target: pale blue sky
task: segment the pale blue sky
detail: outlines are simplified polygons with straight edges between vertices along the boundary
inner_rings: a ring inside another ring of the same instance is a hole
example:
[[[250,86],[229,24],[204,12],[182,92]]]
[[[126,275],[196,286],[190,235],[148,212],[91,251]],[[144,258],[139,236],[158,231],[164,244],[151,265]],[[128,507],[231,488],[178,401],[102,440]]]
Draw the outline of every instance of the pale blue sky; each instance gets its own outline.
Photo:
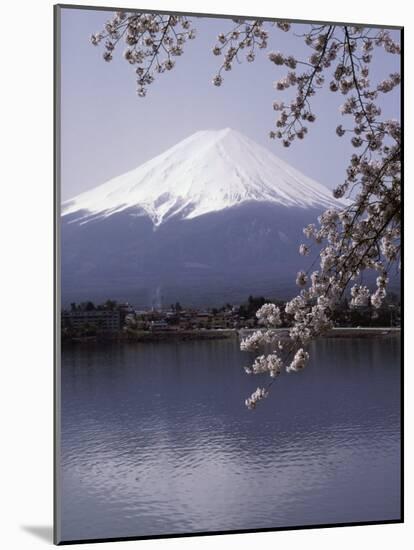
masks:
[[[322,91],[312,100],[317,118],[307,138],[286,150],[278,140],[273,141],[268,138],[269,130],[273,129],[277,114],[272,109],[273,101],[291,97],[285,92],[277,92],[272,84],[286,73],[286,67],[277,67],[268,60],[266,52],[276,50],[305,58],[309,55],[302,39],[272,28],[268,50],[259,53],[254,63],[236,64],[231,72],[223,73],[225,80],[221,88],[214,87],[210,82],[221,61],[211,53],[217,34],[233,26],[229,19],[191,17],[198,32],[197,39],[186,44],[184,56],[178,58],[174,71],[161,75],[149,88],[147,98],[137,98],[134,69],[122,58],[123,46],[115,53],[112,63],[105,63],[102,58],[103,47],[93,47],[90,42],[90,33],[100,31],[111,12],[88,10],[62,9],[62,140],[62,199],[66,200],[113,177],[138,166],[198,130],[231,127],[247,135],[310,177],[331,188],[342,182],[351,147],[345,138],[338,138],[335,133],[336,124],[348,121],[339,114],[339,106],[344,98],[341,94]],[[393,56],[378,48],[372,74],[374,80],[399,70],[399,56]],[[381,105],[385,116],[399,118],[399,90],[381,97]],[[294,25],[294,32],[302,32],[307,25]]]

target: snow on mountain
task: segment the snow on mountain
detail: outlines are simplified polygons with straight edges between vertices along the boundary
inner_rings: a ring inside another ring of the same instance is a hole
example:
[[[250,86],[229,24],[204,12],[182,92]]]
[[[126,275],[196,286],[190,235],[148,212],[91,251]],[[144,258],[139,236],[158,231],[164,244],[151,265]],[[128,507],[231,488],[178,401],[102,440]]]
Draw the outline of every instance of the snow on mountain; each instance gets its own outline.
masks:
[[[250,139],[234,130],[228,128],[217,131],[200,131],[183,140],[165,152],[148,161],[137,168],[77,196],[62,205],[62,216],[79,212],[79,216],[72,217],[72,222],[85,223],[93,219],[110,216],[132,207],[137,207],[141,213],[148,215],[156,226],[173,217],[189,219],[253,201],[271,203],[287,207],[312,208],[325,208],[338,205],[339,201],[335,200],[328,189],[305,176]]]

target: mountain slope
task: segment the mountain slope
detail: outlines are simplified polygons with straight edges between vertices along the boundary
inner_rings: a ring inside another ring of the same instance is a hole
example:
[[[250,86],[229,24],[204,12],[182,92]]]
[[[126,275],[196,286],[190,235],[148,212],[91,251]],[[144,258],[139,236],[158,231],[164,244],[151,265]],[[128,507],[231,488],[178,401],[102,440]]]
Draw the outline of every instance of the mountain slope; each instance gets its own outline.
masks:
[[[67,221],[62,224],[61,236],[62,242],[62,299],[65,304],[75,301],[91,300],[100,302],[109,298],[132,303],[139,306],[168,305],[177,301],[190,306],[220,306],[227,302],[241,304],[250,294],[284,298],[293,295],[296,290],[295,281],[297,271],[310,265],[308,259],[299,255],[298,248],[303,239],[302,227],[314,221],[320,210],[310,209],[288,208],[269,203],[249,203],[185,220],[173,218],[160,225],[155,232],[151,218],[133,215],[133,210],[124,210],[106,218],[100,218],[84,224],[70,223],[72,216],[67,216]]]
[[[104,217],[138,206],[142,213],[148,215],[156,226],[173,217],[188,219],[229,208],[250,201],[271,203],[287,207],[310,208],[324,208],[337,204],[329,190],[308,178],[278,158],[266,149],[236,131],[227,128],[219,131],[200,131],[187,138],[165,152],[135,169],[111,180],[62,204],[63,216],[79,212],[75,219],[84,223],[100,216]]]
[[[198,132],[140,167],[78,196],[62,205],[61,241],[62,245],[62,302],[66,305],[72,301],[116,299],[129,301],[139,306],[148,306],[180,302],[187,305],[219,306],[226,302],[241,303],[249,294],[285,298],[296,292],[295,273],[309,264],[298,253],[298,246],[303,240],[302,228],[315,220],[320,212],[330,206],[342,205],[331,196],[330,191],[305,176],[238,132],[227,130]]]

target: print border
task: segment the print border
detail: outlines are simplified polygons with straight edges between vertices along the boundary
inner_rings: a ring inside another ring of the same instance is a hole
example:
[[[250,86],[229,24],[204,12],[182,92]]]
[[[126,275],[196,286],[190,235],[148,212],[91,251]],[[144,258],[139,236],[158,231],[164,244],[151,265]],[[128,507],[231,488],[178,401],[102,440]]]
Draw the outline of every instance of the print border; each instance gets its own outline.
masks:
[[[86,544],[94,543],[207,536],[231,534],[256,533],[328,528],[396,524],[404,523],[404,230],[401,235],[401,304],[402,308],[401,323],[401,370],[400,403],[401,435],[400,518],[388,520],[335,523],[268,528],[208,531],[140,536],[65,540],[61,540],[60,523],[61,516],[60,501],[60,421],[61,401],[60,397],[61,381],[60,375],[61,361],[60,321],[61,295],[60,282],[61,273],[60,262],[61,166],[61,9],[79,10],[145,12],[223,19],[241,18],[258,19],[265,21],[287,21],[291,23],[316,24],[359,25],[351,22],[309,20],[265,17],[256,17],[252,15],[235,15],[213,14],[196,12],[164,11],[144,8],[138,9],[101,6],[103,7],[71,4],[55,4],[54,9],[54,33],[53,37],[54,67],[54,109],[54,165],[53,169],[54,175],[54,235],[53,239],[54,255],[54,371],[53,377],[54,395],[53,423],[54,427],[54,455],[53,524],[53,540],[55,545]],[[400,97],[402,140],[402,188],[401,192],[402,204],[401,221],[404,228],[404,26],[398,26],[362,23],[366,27],[399,30],[401,34],[401,90]]]

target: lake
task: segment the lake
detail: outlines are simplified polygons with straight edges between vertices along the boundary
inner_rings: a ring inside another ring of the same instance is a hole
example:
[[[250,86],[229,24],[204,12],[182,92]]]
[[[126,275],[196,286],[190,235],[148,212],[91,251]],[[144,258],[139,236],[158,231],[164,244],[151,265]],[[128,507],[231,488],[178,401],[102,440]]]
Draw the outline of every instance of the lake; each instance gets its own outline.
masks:
[[[235,340],[211,341],[68,345],[62,350],[61,489],[61,534],[63,540],[70,540],[229,530],[268,528],[333,523],[395,520],[400,518],[400,339],[395,335],[386,337],[322,339],[311,346],[311,361],[302,373],[281,375],[274,384],[270,396],[253,411],[246,410],[244,399],[269,378],[245,375],[243,367],[253,361],[254,355],[240,352]]]

